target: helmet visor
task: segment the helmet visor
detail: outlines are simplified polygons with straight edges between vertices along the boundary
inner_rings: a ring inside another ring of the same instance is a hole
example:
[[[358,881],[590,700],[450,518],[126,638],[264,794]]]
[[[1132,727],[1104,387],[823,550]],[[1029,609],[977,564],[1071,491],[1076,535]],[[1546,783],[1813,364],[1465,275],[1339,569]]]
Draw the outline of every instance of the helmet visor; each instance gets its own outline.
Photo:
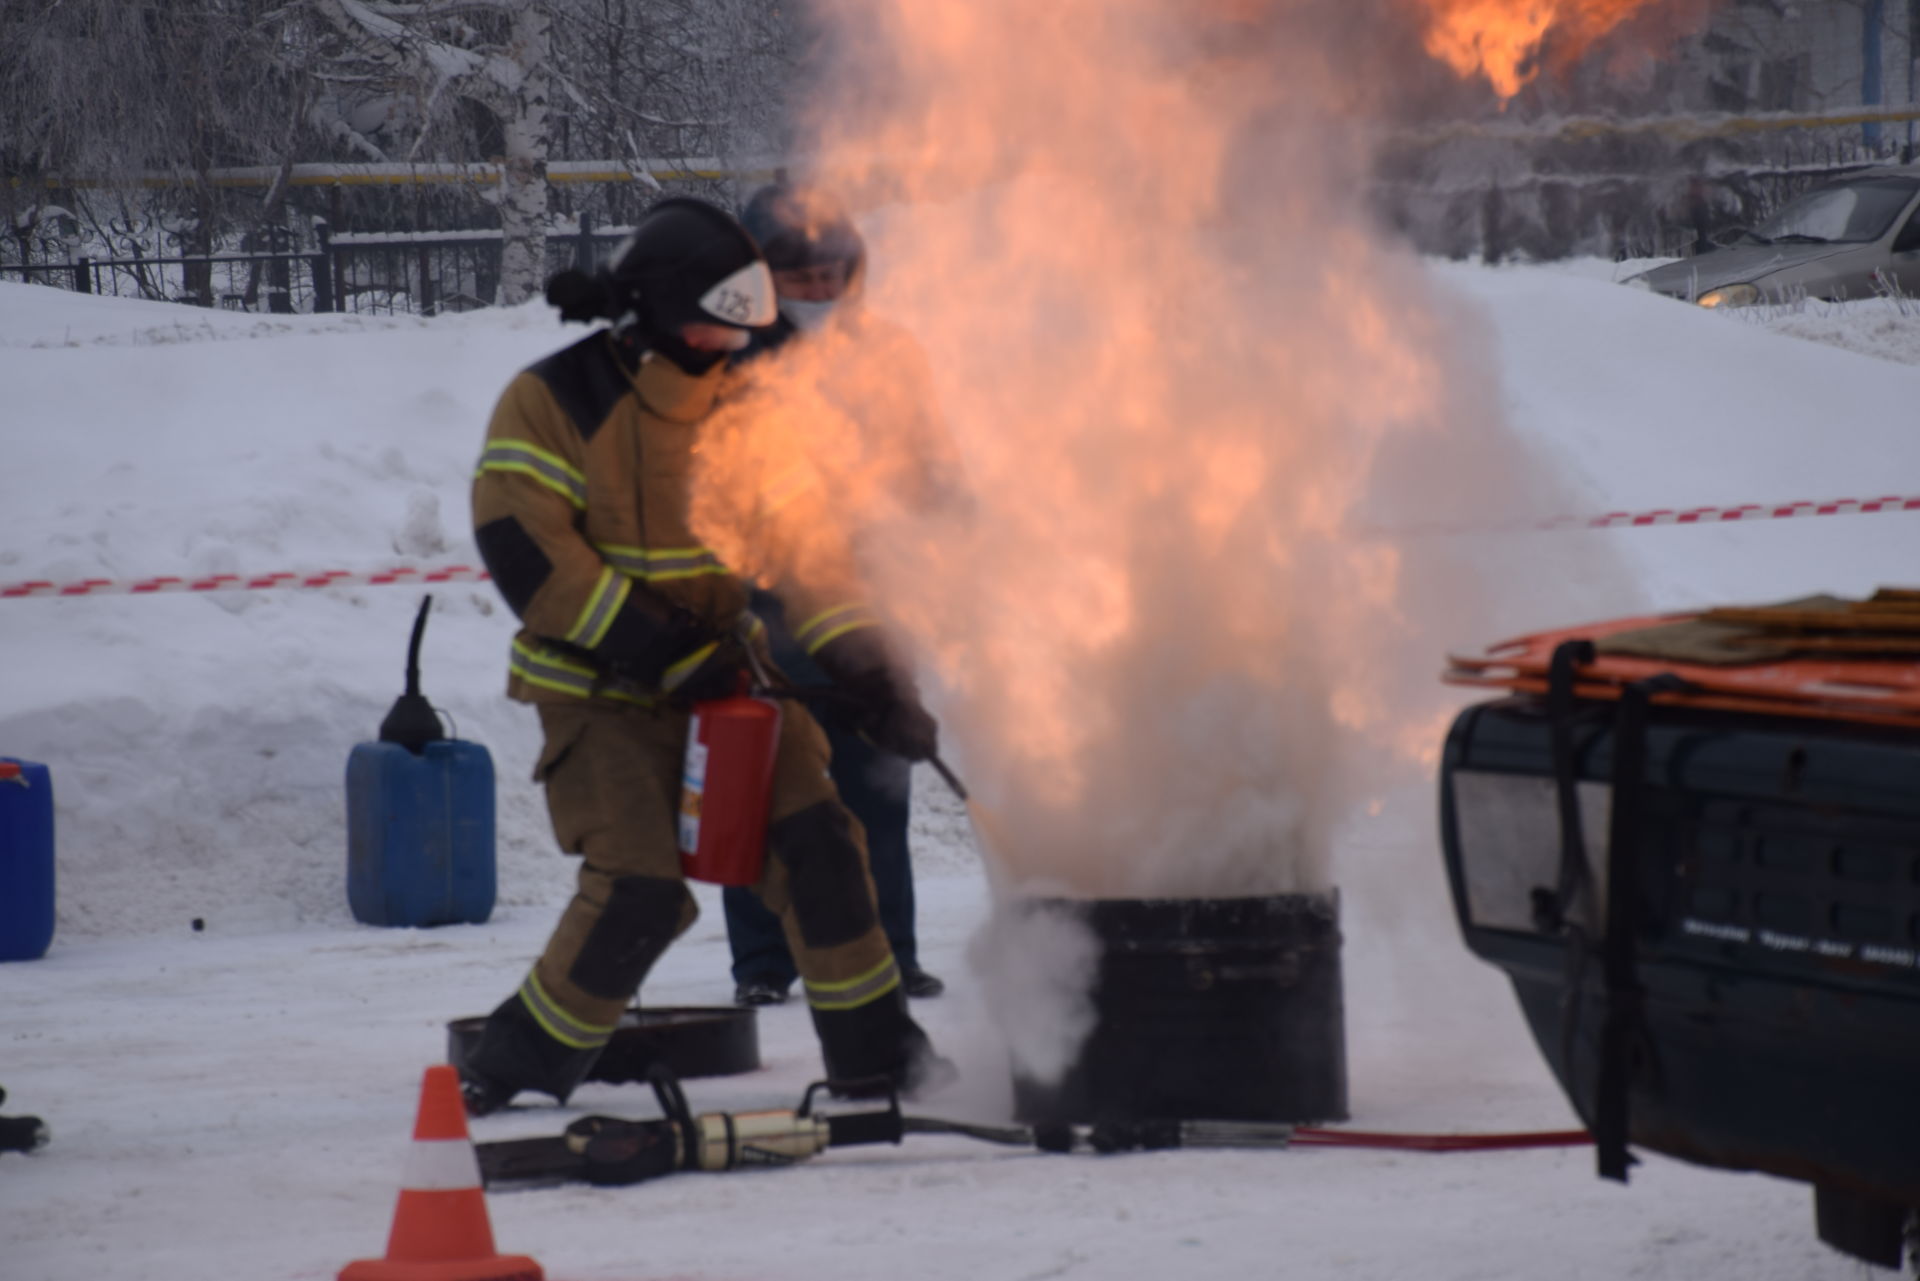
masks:
[[[757,258],[710,288],[699,300],[700,310],[720,323],[740,328],[762,327],[773,323],[777,315],[773,278],[765,262]]]

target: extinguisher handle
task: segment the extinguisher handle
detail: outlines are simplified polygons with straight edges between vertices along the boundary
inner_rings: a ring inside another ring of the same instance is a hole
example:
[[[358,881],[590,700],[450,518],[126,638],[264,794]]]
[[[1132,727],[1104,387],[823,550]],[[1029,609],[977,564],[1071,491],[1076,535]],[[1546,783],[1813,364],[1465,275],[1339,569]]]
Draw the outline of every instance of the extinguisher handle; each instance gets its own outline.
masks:
[[[750,661],[754,664],[758,683],[752,692],[757,696],[776,698],[790,698],[803,703],[837,703],[847,706],[863,705],[858,696],[832,685],[806,685],[776,684],[762,676],[762,667],[749,648]],[[957,775],[937,754],[927,760],[961,802],[970,801],[970,793]]]
[[[770,696],[774,691],[775,681],[772,673],[763,661],[755,643],[756,621],[751,614],[743,614],[734,630],[734,635],[743,650],[748,668],[752,676],[753,688],[749,692],[761,696]]]

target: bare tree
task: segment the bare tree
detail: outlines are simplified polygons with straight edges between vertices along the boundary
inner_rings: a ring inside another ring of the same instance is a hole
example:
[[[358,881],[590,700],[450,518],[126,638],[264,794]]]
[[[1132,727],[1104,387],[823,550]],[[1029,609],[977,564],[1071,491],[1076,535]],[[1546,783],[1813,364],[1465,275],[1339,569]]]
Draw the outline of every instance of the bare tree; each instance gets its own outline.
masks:
[[[321,131],[358,152],[387,158],[387,148],[350,121],[375,97],[386,94],[391,106],[377,117],[390,134],[406,138],[406,157],[483,158],[504,166],[497,201],[504,242],[498,301],[512,304],[537,294],[544,274],[548,197],[546,166],[556,149],[555,118],[565,134],[558,147],[582,158],[625,159],[636,169],[641,158],[665,156],[706,161],[768,143],[784,82],[785,30],[776,7],[747,0],[440,0],[406,4],[367,0],[307,0],[338,39],[323,76],[339,90],[325,100]]]
[[[556,157],[624,162],[631,171],[662,158],[705,166],[761,159],[784,140],[784,96],[793,40],[784,8],[761,0],[0,0],[0,173],[25,181],[0,187],[17,200],[58,172],[114,188],[99,204],[164,211],[184,250],[202,253],[237,226],[261,231],[283,226],[297,194],[290,181],[296,162],[490,162],[502,177],[471,188],[353,195],[350,205],[424,218],[469,200],[495,209],[504,239],[497,299],[512,304],[535,294],[543,281],[552,204],[546,167]],[[212,180],[212,170],[226,166],[267,167],[278,176],[269,186],[238,190]],[[638,213],[632,196],[648,194],[645,180],[594,195],[616,219]],[[187,291],[204,301],[208,285],[200,280]]]
[[[537,294],[544,276],[546,255],[549,67],[551,59],[550,5],[543,0],[431,0],[423,4],[392,4],[366,0],[307,0],[333,36],[323,77],[333,88],[315,122],[334,139],[371,158],[390,159],[368,130],[354,126],[353,117],[384,98],[387,106],[374,117],[408,140],[404,160],[421,159],[423,151],[455,151],[470,159],[476,146],[503,170],[497,194],[503,242],[497,301],[513,305]]]
[[[301,142],[297,106],[312,90],[305,57],[310,45],[296,13],[274,0],[179,0],[166,4],[102,0],[8,0],[0,6],[0,163],[9,175],[41,183],[61,171],[131,188],[144,173],[161,172],[184,194],[186,209],[171,225],[184,251],[205,254],[233,213],[232,197],[211,182],[211,170],[222,165],[290,165]],[[187,293],[197,301],[210,301],[210,285],[203,267],[188,274]],[[277,217],[279,197],[249,213]]]

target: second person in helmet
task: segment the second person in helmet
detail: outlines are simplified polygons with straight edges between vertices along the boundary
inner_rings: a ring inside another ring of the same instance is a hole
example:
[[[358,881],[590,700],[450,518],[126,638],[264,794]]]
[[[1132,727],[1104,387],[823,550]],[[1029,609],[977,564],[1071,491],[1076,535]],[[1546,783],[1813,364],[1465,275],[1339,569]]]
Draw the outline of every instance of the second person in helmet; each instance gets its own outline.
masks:
[[[747,663],[746,646],[764,646],[747,611],[748,586],[696,540],[688,520],[695,439],[716,398],[725,357],[775,318],[773,283],[757,246],[730,214],[698,200],[665,199],[647,213],[606,272],[560,274],[548,288],[564,319],[611,322],[518,374],[503,393],[489,427],[472,491],[476,540],[498,590],[523,624],[509,653],[508,696],[536,707],[545,739],[536,767],[560,848],[579,858],[576,890],[542,953],[513,994],[495,1008],[461,1070],[469,1110],[489,1113],[528,1089],[564,1100],[587,1074],[653,964],[698,912],[681,874],[675,825],[691,702],[734,693]],[[774,773],[765,873],[755,892],[778,914],[809,996],[828,1076],[838,1081],[885,1079],[910,1090],[937,1060],[906,1008],[899,967],[877,919],[863,836],[829,780],[827,737],[802,707],[785,707]],[[923,758],[935,751],[936,729],[912,691],[878,660],[871,645],[845,644],[823,652],[821,667],[867,701],[869,725],[897,749]],[[797,609],[858,610],[859,602],[810,599],[798,588]]]
[[[866,404],[850,406],[870,437],[866,460],[839,460],[886,467],[885,483],[907,510],[936,506],[956,492],[958,468],[944,435],[928,412],[934,400],[918,346],[905,332],[868,313],[860,298],[867,255],[863,238],[839,203],[815,187],[780,182],[760,188],[745,205],[740,220],[759,243],[773,275],[779,317],[772,325],[755,331],[742,360],[783,350],[831,327],[859,353],[860,385],[852,389]],[[881,922],[901,968],[905,990],[913,997],[934,997],[944,990],[943,981],[919,965],[909,833],[911,761],[878,745],[829,705],[820,712],[832,746],[832,776],[841,797],[865,828]],[[785,1001],[798,972],[777,918],[745,890],[727,889],[723,894],[738,1005],[766,1005]],[[777,597],[756,590],[752,608],[767,625],[772,652],[781,669],[802,685],[824,680]]]

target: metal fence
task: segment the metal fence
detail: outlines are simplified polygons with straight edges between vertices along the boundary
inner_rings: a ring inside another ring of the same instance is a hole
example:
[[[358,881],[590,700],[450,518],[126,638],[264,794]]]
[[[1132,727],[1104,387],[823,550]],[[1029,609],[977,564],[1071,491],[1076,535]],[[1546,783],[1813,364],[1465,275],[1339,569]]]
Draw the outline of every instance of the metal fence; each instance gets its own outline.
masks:
[[[498,230],[330,234],[321,225],[313,248],[164,256],[143,253],[137,244],[111,258],[43,250],[21,252],[19,262],[0,262],[0,278],[45,284],[82,293],[190,303],[209,307],[277,313],[394,313],[431,315],[491,305],[499,280],[502,236]],[[584,216],[577,228],[548,233],[548,272],[575,265],[590,269],[621,242],[630,227],[595,227]],[[275,240],[292,239],[276,229]]]

